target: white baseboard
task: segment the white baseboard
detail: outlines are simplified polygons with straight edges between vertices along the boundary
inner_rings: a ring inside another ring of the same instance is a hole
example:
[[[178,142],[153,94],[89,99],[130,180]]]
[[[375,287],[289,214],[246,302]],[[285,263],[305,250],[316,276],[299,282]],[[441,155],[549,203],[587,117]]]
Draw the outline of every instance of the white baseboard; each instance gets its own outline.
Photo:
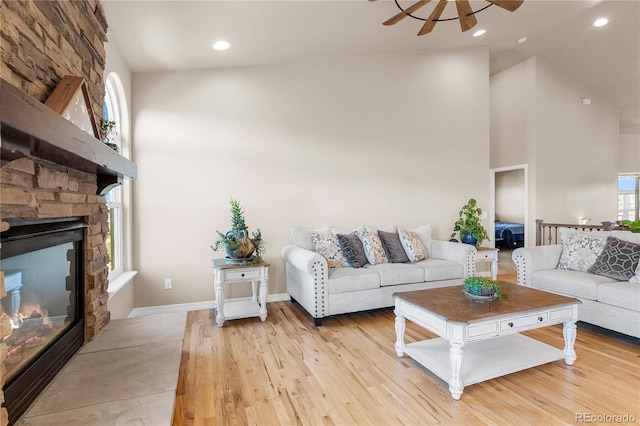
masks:
[[[183,312],[198,310],[211,309],[216,307],[215,301],[204,301],[198,302],[176,304],[144,307],[134,308],[128,316],[129,318],[156,314],[168,313]],[[290,296],[286,293],[281,294],[267,295],[267,303],[290,300]]]

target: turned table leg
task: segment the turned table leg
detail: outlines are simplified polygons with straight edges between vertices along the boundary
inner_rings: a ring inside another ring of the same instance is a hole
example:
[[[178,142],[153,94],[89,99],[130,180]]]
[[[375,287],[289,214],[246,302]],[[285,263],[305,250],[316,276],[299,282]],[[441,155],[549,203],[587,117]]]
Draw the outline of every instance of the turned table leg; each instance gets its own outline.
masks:
[[[404,340],[404,336],[406,325],[406,321],[404,317],[396,310],[395,328],[397,339],[395,345],[395,349],[398,357],[403,357],[405,345]]]
[[[453,399],[459,400],[463,392],[463,388],[460,375],[463,358],[463,353],[462,344],[451,342],[449,356],[449,361],[451,373],[451,377],[449,381],[449,389]]]
[[[568,321],[563,324],[563,335],[565,344],[563,352],[565,356],[565,363],[569,365],[573,365],[577,357],[574,347],[575,342],[577,334],[577,327],[575,321]]]

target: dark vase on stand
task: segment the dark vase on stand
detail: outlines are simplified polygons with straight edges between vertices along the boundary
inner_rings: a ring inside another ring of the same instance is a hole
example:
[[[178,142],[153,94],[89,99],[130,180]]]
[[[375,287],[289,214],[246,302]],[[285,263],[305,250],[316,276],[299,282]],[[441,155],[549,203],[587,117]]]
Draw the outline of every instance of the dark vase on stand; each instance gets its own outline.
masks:
[[[475,246],[476,246],[477,242],[477,239],[470,233],[464,234],[461,238],[462,243],[469,244]]]

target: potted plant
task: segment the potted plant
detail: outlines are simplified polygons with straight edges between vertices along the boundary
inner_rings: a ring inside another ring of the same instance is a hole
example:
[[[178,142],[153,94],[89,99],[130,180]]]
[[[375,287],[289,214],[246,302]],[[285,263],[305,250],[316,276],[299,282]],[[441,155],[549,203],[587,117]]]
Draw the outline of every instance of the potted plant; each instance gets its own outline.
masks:
[[[459,218],[454,225],[454,232],[459,232],[460,237],[462,242],[465,243],[477,246],[481,245],[483,241],[489,239],[486,229],[482,226],[481,219],[482,212],[481,208],[477,207],[477,201],[472,198],[463,206],[459,212]]]
[[[501,300],[503,296],[501,292],[501,287],[499,283],[482,277],[469,277],[463,281],[463,290],[466,296],[472,299],[483,299],[490,300],[494,298]]]
[[[231,261],[260,261],[264,252],[264,243],[262,239],[260,229],[257,229],[249,238],[249,232],[244,219],[244,213],[237,200],[230,198],[232,218],[232,228],[225,233],[221,233],[220,231],[216,231],[218,238],[215,243],[211,247],[215,252],[222,246],[225,250],[228,256]]]
[[[628,220],[623,220],[621,223],[623,226],[628,227],[630,232],[635,233],[640,233],[640,220],[636,220],[632,221]]]
[[[104,143],[108,146],[117,151],[119,150],[117,144],[110,142],[111,135],[116,135],[115,128],[116,122],[112,120],[108,120],[100,119],[99,128],[100,135]]]

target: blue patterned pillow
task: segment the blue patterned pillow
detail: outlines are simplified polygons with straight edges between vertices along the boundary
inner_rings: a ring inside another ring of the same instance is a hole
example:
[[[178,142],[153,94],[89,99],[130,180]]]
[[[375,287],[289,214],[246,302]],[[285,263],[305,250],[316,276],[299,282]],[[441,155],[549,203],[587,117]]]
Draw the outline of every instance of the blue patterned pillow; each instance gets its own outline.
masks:
[[[362,267],[368,262],[365,253],[364,248],[360,239],[355,232],[350,234],[338,234],[337,236],[341,250],[348,263],[351,267],[358,268]]]
[[[587,272],[618,280],[628,280],[634,276],[637,267],[640,260],[640,244],[633,243],[610,236],[608,236],[602,252],[593,265],[588,270]]]

